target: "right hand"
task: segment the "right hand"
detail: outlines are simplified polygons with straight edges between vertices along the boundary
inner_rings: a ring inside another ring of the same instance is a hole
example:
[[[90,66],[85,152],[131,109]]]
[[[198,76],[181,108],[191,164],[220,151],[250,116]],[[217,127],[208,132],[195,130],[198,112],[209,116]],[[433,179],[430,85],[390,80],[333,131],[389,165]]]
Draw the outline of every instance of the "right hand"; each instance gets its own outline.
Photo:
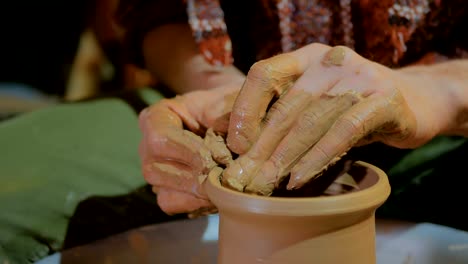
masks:
[[[209,149],[204,145],[204,141],[200,135],[209,127],[219,133],[226,133],[229,125],[229,116],[235,99],[242,85],[243,80],[237,82],[233,82],[211,90],[197,91],[178,96],[172,99],[164,99],[142,111],[139,117],[139,123],[143,136],[139,151],[142,162],[142,169],[146,181],[153,186],[153,190],[157,195],[157,201],[161,209],[168,214],[184,213],[201,214],[215,211],[215,207],[209,200],[200,184],[216,164],[213,160]]]

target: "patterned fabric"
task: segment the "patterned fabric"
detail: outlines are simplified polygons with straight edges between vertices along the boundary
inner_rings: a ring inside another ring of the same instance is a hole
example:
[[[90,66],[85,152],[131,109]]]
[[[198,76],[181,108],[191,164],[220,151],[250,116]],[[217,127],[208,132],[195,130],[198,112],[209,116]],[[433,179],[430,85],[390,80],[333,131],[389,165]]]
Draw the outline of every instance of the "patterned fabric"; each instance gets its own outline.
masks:
[[[280,24],[279,26],[282,33],[282,47],[284,52],[291,51],[313,42],[318,42],[328,44],[331,38],[332,28],[331,30],[332,22],[331,24],[332,11],[321,0],[312,0],[308,1],[302,0],[279,0],[277,6],[280,19]]]
[[[198,43],[201,53],[208,62],[213,65],[220,66],[233,63],[231,41],[227,33],[227,29],[224,20],[224,14],[217,0],[187,0],[187,11],[190,25],[194,35],[195,41]]]
[[[144,67],[141,49],[142,38],[152,29],[163,24],[189,22],[201,53],[212,65],[228,65],[232,63],[246,74],[252,64],[259,60],[268,58],[282,52],[293,50],[311,42],[321,42],[332,46],[345,45],[352,48],[363,57],[389,67],[400,67],[416,63],[433,63],[440,60],[467,57],[468,41],[464,25],[468,23],[468,6],[466,0],[302,0],[137,0],[120,0],[117,18],[126,31],[125,39],[130,53],[128,57],[135,63]]]
[[[416,29],[424,21],[426,14],[430,11],[428,0],[396,0],[392,6],[388,10],[388,17],[389,22],[392,27],[391,35],[392,43],[395,49],[394,48],[393,62],[397,63],[399,59],[403,56],[407,49],[405,44],[410,38]],[[437,5],[440,5],[440,1],[438,1]]]
[[[329,1],[319,0],[279,0],[277,6],[280,19],[280,29],[283,35],[282,42],[283,52],[291,51],[311,43],[316,42],[326,44],[330,44],[333,37],[333,32],[335,27],[333,24],[333,7],[328,4]],[[354,48],[353,29],[351,10],[351,0],[339,0],[339,27],[342,31],[342,39],[339,44]]]
[[[279,20],[278,27],[281,33],[281,47],[283,52],[291,51],[310,43],[317,42],[332,45],[345,45],[354,49],[356,41],[353,22],[359,22],[361,27],[357,30],[368,31],[364,33],[359,32],[360,36],[365,41],[359,45],[367,52],[368,57],[386,65],[398,65],[408,49],[407,44],[419,27],[428,22],[425,17],[432,9],[441,9],[442,0],[436,0],[430,3],[429,0],[384,0],[378,1],[360,0],[262,0],[262,2],[274,2]],[[228,64],[232,62],[230,41],[225,29],[226,25],[223,20],[223,13],[218,0],[188,0],[188,12],[192,28],[203,55],[213,64]],[[362,21],[363,15],[371,19]],[[360,10],[352,10],[356,7]]]

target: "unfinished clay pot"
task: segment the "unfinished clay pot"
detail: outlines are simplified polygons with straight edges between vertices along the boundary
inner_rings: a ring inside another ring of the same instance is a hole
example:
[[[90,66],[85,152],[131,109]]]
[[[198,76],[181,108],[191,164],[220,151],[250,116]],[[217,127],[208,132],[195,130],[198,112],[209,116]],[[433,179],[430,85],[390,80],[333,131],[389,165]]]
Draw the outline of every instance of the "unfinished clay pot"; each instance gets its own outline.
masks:
[[[211,174],[205,185],[208,196],[217,207],[219,211],[219,248],[218,263],[223,264],[254,263],[276,263],[280,264],[291,263],[297,264],[306,263],[335,264],[339,263],[356,264],[365,264],[376,263],[375,246],[375,211],[388,197],[390,193],[390,188],[387,177],[383,171],[372,165],[362,162],[356,162],[348,173],[354,177],[359,187],[358,191],[332,196],[308,197],[301,198],[271,197],[257,196],[231,190],[222,186],[217,175]]]

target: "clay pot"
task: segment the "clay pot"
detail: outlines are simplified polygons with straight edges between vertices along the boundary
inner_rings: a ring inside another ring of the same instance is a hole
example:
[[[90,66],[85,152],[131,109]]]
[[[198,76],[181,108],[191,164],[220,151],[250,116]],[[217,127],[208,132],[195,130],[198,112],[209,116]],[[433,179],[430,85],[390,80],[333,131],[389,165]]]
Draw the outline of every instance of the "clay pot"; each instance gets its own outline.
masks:
[[[348,173],[354,177],[359,186],[359,191],[333,196],[308,197],[302,198],[268,197],[252,195],[231,190],[222,186],[216,175],[211,175],[207,181],[205,187],[209,197],[219,210],[219,242],[218,263],[223,264],[256,263],[292,263],[296,264],[305,263],[335,264],[339,263],[356,264],[376,263],[375,246],[375,211],[388,197],[390,193],[390,188],[386,174],[375,166],[362,162],[356,162]],[[354,171],[359,171],[363,174],[357,175]]]

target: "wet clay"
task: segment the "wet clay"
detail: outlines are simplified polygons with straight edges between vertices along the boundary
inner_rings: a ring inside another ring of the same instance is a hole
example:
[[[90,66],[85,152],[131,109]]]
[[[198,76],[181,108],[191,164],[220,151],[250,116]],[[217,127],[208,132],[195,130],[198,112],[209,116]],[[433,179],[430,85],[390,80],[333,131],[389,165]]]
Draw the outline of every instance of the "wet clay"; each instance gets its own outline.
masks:
[[[322,64],[327,67],[334,66],[342,66],[345,58],[345,54],[346,50],[342,47],[338,46],[334,47],[327,52],[324,57],[322,61]]]
[[[204,143],[206,147],[210,150],[213,160],[219,164],[223,165],[227,165],[231,163],[233,161],[231,152],[229,150],[226,145],[225,141],[223,137],[215,134],[212,128],[209,128],[206,133],[204,140]]]
[[[293,189],[287,188],[286,185],[289,179],[289,176],[282,177],[283,181],[275,185],[267,185],[261,186],[257,185],[258,189],[254,189],[251,184],[249,189],[245,190],[246,182],[238,182],[236,178],[227,178],[222,176],[226,166],[237,167],[241,170],[249,165],[241,164],[243,159],[233,160],[232,155],[225,143],[224,138],[215,134],[210,128],[206,134],[204,140],[205,144],[212,154],[213,159],[219,164],[210,170],[209,175],[216,174],[224,186],[237,191],[267,196],[282,196],[311,197],[325,195],[336,195],[358,190],[359,188],[353,177],[347,173],[353,163],[350,159],[338,159],[328,166],[318,175],[318,180],[312,180],[301,188]],[[206,176],[201,179],[200,184],[204,182]],[[268,193],[261,191],[267,189]]]

